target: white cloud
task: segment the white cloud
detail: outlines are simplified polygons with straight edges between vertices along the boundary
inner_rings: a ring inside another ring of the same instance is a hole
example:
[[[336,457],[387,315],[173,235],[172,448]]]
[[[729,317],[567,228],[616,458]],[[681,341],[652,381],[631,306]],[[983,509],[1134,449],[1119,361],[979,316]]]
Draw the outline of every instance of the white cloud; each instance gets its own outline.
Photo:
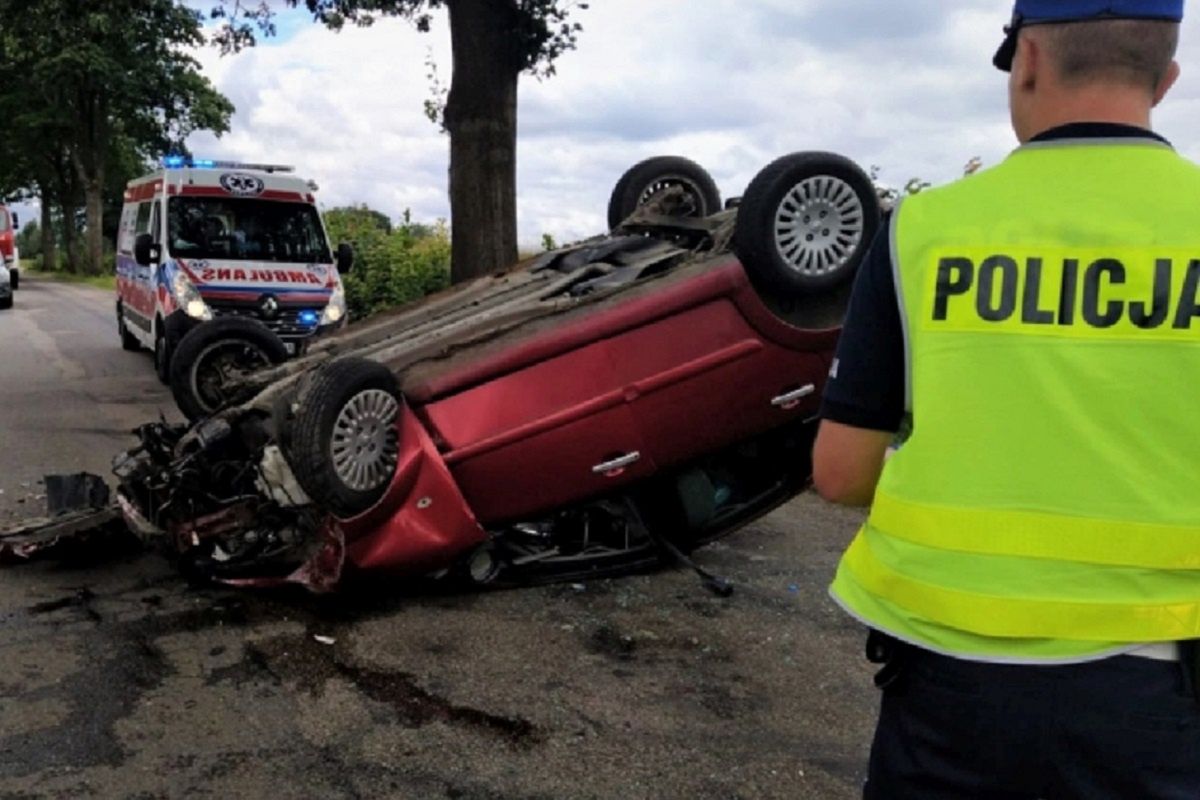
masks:
[[[595,0],[575,17],[584,25],[577,50],[560,58],[557,77],[542,82],[523,76],[520,86],[518,165],[519,236],[527,244],[537,243],[544,232],[563,242],[602,231],[609,192],[622,171],[648,155],[683,154],[709,167],[725,196],[739,194],[760,167],[788,151],[819,149],[842,152],[865,166],[880,165],[884,181],[900,185],[913,175],[940,182],[955,178],[972,155],[996,164],[1013,145],[1005,103],[1005,77],[989,66],[1011,8],[1010,0],[649,0]],[[366,203],[396,218],[408,207],[418,221],[447,217],[447,140],[422,114],[429,93],[425,53],[431,51],[445,83],[451,68],[448,29],[442,16],[424,36],[399,19],[335,34],[308,20],[305,12],[287,12],[286,36],[226,58],[209,49],[197,53],[208,75],[238,106],[231,132],[220,139],[198,134],[190,143],[194,152],[215,157],[292,163],[320,184],[322,204]],[[1155,119],[1184,155],[1200,156],[1200,17],[1194,13],[1184,26],[1181,57],[1185,75]]]

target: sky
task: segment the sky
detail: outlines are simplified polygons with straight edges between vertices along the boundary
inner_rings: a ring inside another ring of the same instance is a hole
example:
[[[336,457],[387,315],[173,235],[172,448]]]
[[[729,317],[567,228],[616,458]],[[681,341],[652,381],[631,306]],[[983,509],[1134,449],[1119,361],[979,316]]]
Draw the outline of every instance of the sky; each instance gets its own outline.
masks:
[[[1011,0],[593,0],[573,17],[583,25],[577,49],[556,61],[557,75],[544,81],[523,75],[518,93],[518,239],[528,247],[548,234],[561,244],[603,231],[610,190],[624,170],[646,156],[687,155],[709,169],[725,197],[739,195],[758,170],[782,154],[808,150],[835,151],[880,171],[880,181],[897,187],[916,175],[935,184],[955,179],[972,156],[994,165],[1015,145],[1006,110],[1006,77],[989,64],[1011,10]],[[237,55],[222,56],[209,46],[194,53],[205,73],[236,106],[230,132],[219,138],[202,132],[187,142],[198,157],[291,164],[320,185],[318,200],[325,208],[364,203],[396,219],[408,209],[416,222],[450,217],[447,193],[448,139],[424,116],[423,101],[431,96],[427,62],[433,61],[445,86],[452,68],[446,19],[438,16],[430,33],[420,34],[402,20],[384,20],[368,28],[331,32],[279,3],[279,35]],[[1200,14],[1185,22],[1180,58],[1184,75],[1155,117],[1155,127],[1192,159],[1200,159]]]

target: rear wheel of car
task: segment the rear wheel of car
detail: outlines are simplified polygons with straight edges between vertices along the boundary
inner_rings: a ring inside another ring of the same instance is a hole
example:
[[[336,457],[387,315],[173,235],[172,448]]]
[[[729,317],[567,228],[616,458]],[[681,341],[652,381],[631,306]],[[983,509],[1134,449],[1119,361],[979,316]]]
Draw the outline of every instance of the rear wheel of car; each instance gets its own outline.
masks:
[[[363,512],[379,501],[390,485],[398,464],[400,443],[397,425],[402,399],[394,373],[382,364],[362,358],[348,358],[335,361],[319,370],[299,401],[287,446],[290,464],[299,483],[318,505],[343,518]]]
[[[688,159],[676,156],[659,156],[642,161],[630,168],[617,182],[610,197],[607,216],[610,229],[614,229],[639,207],[656,199],[664,190],[676,187],[683,189],[683,198],[669,210],[674,215],[692,217],[705,217],[721,209],[721,198],[713,179],[703,167]]]
[[[127,351],[137,351],[141,349],[140,341],[129,331],[124,317],[122,304],[117,303],[117,324],[122,348]]]
[[[288,354],[285,344],[271,331],[255,320],[227,317],[203,323],[185,335],[171,357],[170,372],[170,386],[177,405],[189,420],[201,418],[244,399],[241,379],[255,371],[284,361]]]
[[[11,289],[15,291],[19,288],[19,270],[10,270],[10,281]]]
[[[780,293],[782,297],[825,291],[851,279],[874,238],[881,219],[877,196],[869,177],[852,161],[834,153],[808,152],[784,156],[762,169],[750,183],[739,206],[733,242],[734,248],[752,278],[765,287]]]

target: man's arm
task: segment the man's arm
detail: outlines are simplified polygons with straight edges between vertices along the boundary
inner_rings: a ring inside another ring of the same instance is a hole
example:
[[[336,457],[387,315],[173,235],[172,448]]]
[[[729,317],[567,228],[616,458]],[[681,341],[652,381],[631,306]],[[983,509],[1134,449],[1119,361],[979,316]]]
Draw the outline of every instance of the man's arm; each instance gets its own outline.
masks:
[[[894,438],[904,414],[905,376],[903,332],[891,264],[888,227],[885,223],[857,275],[831,375],[825,389],[821,413],[823,418],[813,453],[814,480],[817,491],[827,500],[853,506],[870,505],[881,472],[887,448]]]
[[[851,506],[870,506],[883,465],[887,448],[894,438],[894,433],[850,426],[827,419],[822,421],[814,449],[814,484],[819,494],[828,501]]]

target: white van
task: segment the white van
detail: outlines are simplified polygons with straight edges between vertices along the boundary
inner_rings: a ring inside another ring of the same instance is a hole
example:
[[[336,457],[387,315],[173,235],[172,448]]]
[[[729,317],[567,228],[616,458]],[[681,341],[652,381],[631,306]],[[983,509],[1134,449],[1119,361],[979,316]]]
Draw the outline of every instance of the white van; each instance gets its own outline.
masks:
[[[161,169],[128,183],[118,230],[116,251],[117,317],[122,344],[127,349],[152,348],[159,377],[167,382],[173,349],[189,330],[205,321],[230,315],[258,320],[282,340],[290,354],[301,352],[312,338],[344,324],[347,310],[340,274],[349,270],[353,257],[349,245],[339,245],[335,258],[315,203],[316,184],[293,176],[291,167],[171,157],[164,158]]]

